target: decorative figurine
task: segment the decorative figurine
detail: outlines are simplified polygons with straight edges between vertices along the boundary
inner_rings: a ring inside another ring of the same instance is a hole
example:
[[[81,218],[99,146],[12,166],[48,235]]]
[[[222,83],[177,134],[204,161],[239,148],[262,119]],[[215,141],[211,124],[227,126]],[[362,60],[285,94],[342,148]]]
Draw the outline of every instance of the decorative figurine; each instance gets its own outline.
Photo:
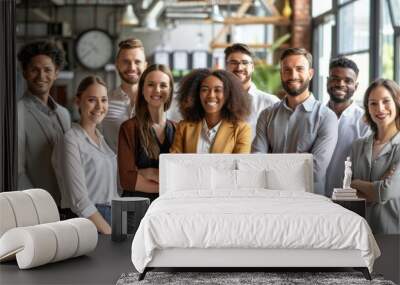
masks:
[[[352,163],[349,156],[348,158],[347,156],[345,163],[345,167],[343,183],[343,189],[352,189],[350,185],[351,185],[352,175],[352,168],[351,170]]]

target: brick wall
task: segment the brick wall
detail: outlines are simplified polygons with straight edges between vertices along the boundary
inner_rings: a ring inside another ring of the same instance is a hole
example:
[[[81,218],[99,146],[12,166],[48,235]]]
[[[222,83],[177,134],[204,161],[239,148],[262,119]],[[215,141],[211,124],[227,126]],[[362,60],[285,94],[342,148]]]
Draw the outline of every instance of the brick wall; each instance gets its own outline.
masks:
[[[291,0],[292,14],[292,25],[291,29],[292,35],[291,42],[291,46],[296,47],[303,47],[310,51],[311,51],[311,36],[312,32],[311,19],[311,0]]]

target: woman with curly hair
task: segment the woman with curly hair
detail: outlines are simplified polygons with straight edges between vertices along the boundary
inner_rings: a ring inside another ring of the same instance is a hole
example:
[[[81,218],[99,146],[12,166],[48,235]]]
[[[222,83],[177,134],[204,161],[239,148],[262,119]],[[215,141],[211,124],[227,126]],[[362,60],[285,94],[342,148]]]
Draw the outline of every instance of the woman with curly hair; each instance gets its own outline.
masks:
[[[178,124],[173,145],[170,151],[173,153],[249,153],[251,146],[251,127],[244,121],[250,112],[250,99],[247,93],[243,90],[242,85],[238,78],[231,73],[223,70],[217,70],[199,69],[193,71],[182,79],[180,87],[178,91],[178,102],[181,113],[184,119]]]
[[[351,158],[352,159],[353,177],[351,187],[357,189],[359,195],[366,198],[367,202],[367,219],[373,232],[377,234],[400,234],[400,87],[394,81],[385,79],[378,79],[370,85],[366,91],[364,98],[364,107],[366,111],[365,117],[372,130],[372,135],[358,140],[353,143]]]
[[[173,93],[173,78],[171,72],[165,65],[157,64],[153,64],[145,70],[139,80],[137,101],[135,105],[135,116],[122,124],[119,131],[118,148],[118,164],[120,183],[124,191],[123,196],[137,196],[150,198],[151,201],[158,197],[159,187],[159,153],[168,153],[173,140],[175,129],[174,123],[166,118],[166,111],[170,107]]]

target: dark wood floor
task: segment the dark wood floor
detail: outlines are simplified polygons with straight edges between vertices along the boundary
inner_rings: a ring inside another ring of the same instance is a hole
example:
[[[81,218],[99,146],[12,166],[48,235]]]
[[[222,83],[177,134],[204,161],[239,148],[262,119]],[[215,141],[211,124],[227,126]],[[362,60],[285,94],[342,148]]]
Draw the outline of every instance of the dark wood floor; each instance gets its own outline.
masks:
[[[17,284],[115,284],[122,273],[131,272],[135,271],[130,258],[131,239],[118,243],[113,242],[108,238],[104,236],[100,236],[98,245],[95,251],[88,255],[28,270],[19,270],[15,262],[4,263],[0,265],[0,285]],[[379,273],[384,275],[385,279],[391,280],[398,284],[400,283],[400,235],[392,236],[375,236],[383,255],[375,261],[374,273]],[[326,271],[335,271],[335,269],[329,269]],[[288,271],[294,271],[289,269]]]

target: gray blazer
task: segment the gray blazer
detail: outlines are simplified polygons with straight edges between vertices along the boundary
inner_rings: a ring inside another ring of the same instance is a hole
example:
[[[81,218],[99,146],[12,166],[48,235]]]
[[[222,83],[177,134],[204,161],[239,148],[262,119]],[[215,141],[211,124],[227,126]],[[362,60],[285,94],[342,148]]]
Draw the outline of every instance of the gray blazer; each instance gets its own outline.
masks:
[[[41,111],[34,99],[33,95],[25,94],[19,101],[17,106],[18,110],[18,189],[21,190],[31,188],[42,188],[48,191],[59,206],[60,202],[60,193],[55,174],[52,166],[51,159],[54,144],[62,137],[63,133],[70,129],[71,123],[69,112],[63,107],[57,104],[54,100],[50,99],[55,105],[54,111],[56,116],[52,119],[48,115]]]
[[[391,141],[386,144],[376,159],[372,162],[372,155],[373,135],[358,140],[353,143],[351,157],[352,161],[353,179],[358,179],[373,182],[374,188],[379,194],[379,201],[368,205],[367,208],[367,219],[374,233],[395,234],[400,234],[400,223],[399,219],[400,213],[400,132],[393,137]],[[383,180],[381,178],[387,170],[396,166],[394,174],[388,178]]]

